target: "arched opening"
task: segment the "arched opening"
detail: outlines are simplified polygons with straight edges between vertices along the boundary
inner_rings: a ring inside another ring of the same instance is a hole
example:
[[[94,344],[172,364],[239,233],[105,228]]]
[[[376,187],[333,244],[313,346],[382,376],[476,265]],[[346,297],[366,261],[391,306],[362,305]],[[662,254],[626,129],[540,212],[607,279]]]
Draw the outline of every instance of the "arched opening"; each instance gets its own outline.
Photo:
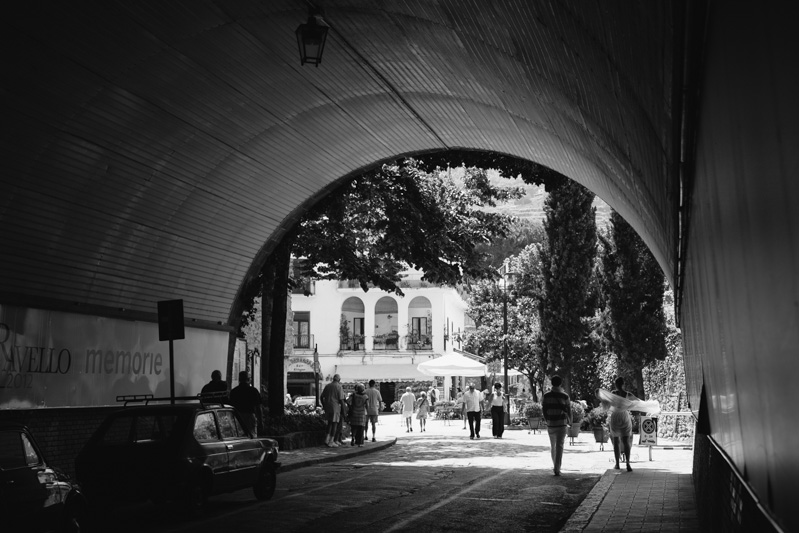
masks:
[[[406,338],[407,348],[417,350],[432,350],[433,333],[432,314],[432,306],[429,299],[423,296],[419,296],[412,299],[408,307],[408,334]]]
[[[375,313],[374,350],[394,350],[398,349],[399,340],[398,323],[398,306],[395,299],[388,296],[384,296],[377,301],[375,305]]]
[[[357,297],[350,297],[345,300],[342,305],[340,319],[340,350],[365,350],[365,308],[362,300]]]

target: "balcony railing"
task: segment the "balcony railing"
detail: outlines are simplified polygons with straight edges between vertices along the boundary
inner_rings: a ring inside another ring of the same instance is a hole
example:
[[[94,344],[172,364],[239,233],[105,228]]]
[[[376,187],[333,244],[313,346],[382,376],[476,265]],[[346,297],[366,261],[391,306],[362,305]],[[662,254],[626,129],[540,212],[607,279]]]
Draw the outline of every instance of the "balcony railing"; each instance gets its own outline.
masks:
[[[433,338],[432,335],[422,334],[417,333],[413,333],[405,336],[405,340],[407,349],[414,350],[432,350],[432,342]]]
[[[374,344],[373,346],[374,350],[398,350],[400,337],[398,333],[394,332],[395,333],[391,333],[383,335],[375,335],[374,340]]]
[[[293,347],[296,349],[310,349],[314,347],[314,336],[308,334],[302,335],[298,334],[293,336]]]
[[[340,338],[340,350],[361,351],[365,350],[365,336],[361,335],[357,335],[345,336],[341,335]]]

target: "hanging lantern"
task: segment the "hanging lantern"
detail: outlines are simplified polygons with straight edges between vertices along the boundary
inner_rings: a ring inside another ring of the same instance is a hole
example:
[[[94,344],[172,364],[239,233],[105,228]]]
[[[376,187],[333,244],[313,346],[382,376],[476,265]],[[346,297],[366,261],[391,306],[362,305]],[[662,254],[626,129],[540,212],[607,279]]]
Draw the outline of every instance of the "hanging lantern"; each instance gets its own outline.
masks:
[[[320,11],[310,13],[307,23],[299,25],[295,32],[297,39],[302,66],[306,63],[314,64],[318,67],[321,62],[329,26],[325,22]]]

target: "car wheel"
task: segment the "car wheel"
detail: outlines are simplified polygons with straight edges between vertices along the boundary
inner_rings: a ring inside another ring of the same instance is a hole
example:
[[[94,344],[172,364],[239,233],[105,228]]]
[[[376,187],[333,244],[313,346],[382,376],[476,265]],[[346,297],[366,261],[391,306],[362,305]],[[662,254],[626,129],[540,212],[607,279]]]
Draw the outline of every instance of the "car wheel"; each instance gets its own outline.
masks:
[[[253,488],[254,494],[257,499],[261,501],[269,500],[274,494],[276,486],[276,473],[274,469],[266,466],[261,469],[258,481]]]
[[[190,517],[202,517],[208,498],[208,490],[201,484],[196,484],[188,487],[184,499],[185,507],[187,512]]]

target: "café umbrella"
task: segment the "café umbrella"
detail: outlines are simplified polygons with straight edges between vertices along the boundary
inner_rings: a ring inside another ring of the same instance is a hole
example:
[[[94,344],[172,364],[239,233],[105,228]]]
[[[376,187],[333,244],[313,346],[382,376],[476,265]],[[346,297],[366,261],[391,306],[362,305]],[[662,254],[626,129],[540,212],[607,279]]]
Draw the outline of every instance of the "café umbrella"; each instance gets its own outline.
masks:
[[[438,358],[421,363],[416,367],[421,373],[431,376],[457,376],[476,377],[486,375],[486,365],[477,361],[456,353],[450,353]]]

